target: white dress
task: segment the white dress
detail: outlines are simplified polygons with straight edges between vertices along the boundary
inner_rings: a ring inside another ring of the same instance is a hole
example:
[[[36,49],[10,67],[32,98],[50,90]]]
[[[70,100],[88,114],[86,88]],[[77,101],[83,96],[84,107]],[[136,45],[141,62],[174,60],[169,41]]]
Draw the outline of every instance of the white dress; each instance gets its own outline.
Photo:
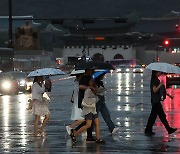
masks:
[[[45,91],[45,87],[43,83],[41,88],[40,86],[36,81],[32,86],[32,96],[33,104],[32,111],[34,115],[44,116],[50,113],[48,107],[48,101],[43,99],[43,94]]]
[[[73,102],[71,116],[71,120],[80,120],[84,119],[82,116],[82,111],[79,107],[78,109],[78,101],[79,87],[79,82],[77,81],[75,81],[74,89],[73,98],[74,104]]]

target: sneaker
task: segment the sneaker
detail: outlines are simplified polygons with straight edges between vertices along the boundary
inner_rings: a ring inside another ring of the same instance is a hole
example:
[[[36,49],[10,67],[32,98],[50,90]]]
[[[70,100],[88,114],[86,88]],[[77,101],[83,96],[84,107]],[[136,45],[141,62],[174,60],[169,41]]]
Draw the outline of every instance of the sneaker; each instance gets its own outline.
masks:
[[[66,129],[69,136],[71,133],[71,129],[73,129],[69,126],[66,126]]]
[[[169,129],[168,134],[170,134],[174,133],[177,129],[178,128],[170,128],[170,131]]]
[[[107,143],[103,140],[99,139],[95,141],[95,142],[99,144],[102,144]]]
[[[119,127],[115,127],[112,132],[112,134],[114,134],[118,132],[119,131]]]
[[[153,132],[145,132],[146,137],[147,136],[152,136],[156,134]]]
[[[97,141],[93,138],[87,138],[86,141],[90,142],[94,142]]]

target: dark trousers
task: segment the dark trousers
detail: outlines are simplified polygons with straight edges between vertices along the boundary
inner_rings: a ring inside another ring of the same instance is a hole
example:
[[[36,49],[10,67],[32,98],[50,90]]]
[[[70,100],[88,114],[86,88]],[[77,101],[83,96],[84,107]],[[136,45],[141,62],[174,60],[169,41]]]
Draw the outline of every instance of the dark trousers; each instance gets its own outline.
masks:
[[[87,129],[87,138],[92,138],[92,133],[93,127],[93,123],[92,121],[91,127]],[[86,121],[82,122],[79,126],[78,125],[75,129],[76,132],[78,130],[86,124]]]
[[[151,113],[150,114],[147,125],[145,131],[146,133],[151,132],[152,132],[152,129],[154,124],[157,117],[157,115],[158,115],[161,121],[165,127],[167,131],[171,128],[170,127],[166,118],[166,116],[163,109],[162,105],[159,101],[159,103],[156,103],[152,105]]]

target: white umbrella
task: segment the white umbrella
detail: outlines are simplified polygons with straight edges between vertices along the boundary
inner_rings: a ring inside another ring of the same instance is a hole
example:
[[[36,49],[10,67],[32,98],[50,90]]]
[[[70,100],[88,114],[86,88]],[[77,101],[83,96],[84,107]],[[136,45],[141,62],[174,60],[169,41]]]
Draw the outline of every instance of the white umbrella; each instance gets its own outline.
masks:
[[[81,74],[85,73],[85,70],[76,70],[74,69],[71,73],[70,75],[73,76],[74,75]]]
[[[171,64],[159,62],[153,62],[155,63],[151,63],[145,68],[148,69],[158,71],[166,73],[169,73],[180,74],[180,68]]]
[[[65,73],[59,69],[51,68],[45,68],[41,69],[38,69],[29,73],[28,76],[28,77],[43,76],[49,76],[60,75],[64,75]]]

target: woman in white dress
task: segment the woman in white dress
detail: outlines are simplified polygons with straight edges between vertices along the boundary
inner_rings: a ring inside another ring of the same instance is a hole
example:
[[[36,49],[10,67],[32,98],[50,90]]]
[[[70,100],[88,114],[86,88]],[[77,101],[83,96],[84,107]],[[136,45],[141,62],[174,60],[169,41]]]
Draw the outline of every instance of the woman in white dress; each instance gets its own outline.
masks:
[[[78,108],[78,100],[79,86],[79,82],[82,76],[82,74],[76,74],[76,76],[74,88],[71,100],[72,104],[71,120],[75,121],[70,125],[66,126],[66,129],[69,135],[70,135],[71,131],[71,129],[78,125],[84,121],[84,118],[82,116],[82,109]]]
[[[42,76],[38,76],[34,78],[34,83],[32,87],[32,100],[33,102],[32,111],[35,116],[34,129],[34,136],[44,136],[45,134],[44,129],[50,118],[50,113],[48,108],[48,104],[47,100],[44,100],[43,98],[43,94],[45,91],[45,87],[43,83],[43,78]],[[44,116],[43,122],[40,128],[39,130],[38,127],[38,126],[40,119],[41,116]]]

